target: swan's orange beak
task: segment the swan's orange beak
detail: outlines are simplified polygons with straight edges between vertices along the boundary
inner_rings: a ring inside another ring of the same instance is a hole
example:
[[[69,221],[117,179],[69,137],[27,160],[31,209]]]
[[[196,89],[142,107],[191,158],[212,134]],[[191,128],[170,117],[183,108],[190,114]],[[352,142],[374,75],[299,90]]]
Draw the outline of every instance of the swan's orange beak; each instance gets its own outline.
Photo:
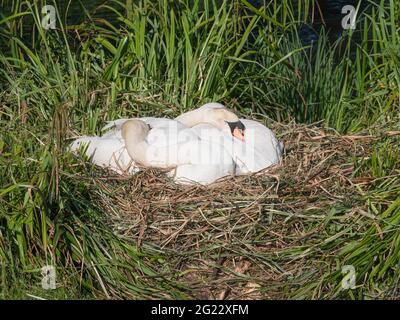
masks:
[[[240,129],[236,127],[233,131],[232,133],[234,137],[235,137],[240,140],[244,142],[245,139],[244,134],[244,130]]]

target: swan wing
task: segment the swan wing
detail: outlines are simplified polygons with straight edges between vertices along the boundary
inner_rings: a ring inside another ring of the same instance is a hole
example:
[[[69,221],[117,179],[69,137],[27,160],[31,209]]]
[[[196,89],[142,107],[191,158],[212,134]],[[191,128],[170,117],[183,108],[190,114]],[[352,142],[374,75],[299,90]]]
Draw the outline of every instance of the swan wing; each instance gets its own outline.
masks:
[[[178,165],[175,171],[174,181],[181,184],[189,184],[198,183],[204,185],[212,183],[221,178],[234,174],[235,170],[235,166],[231,155],[219,144],[206,141],[200,139],[195,146],[192,141],[186,145],[189,151],[188,156],[185,160],[191,162],[186,164]]]
[[[242,160],[247,168],[243,168],[239,170],[239,173],[257,172],[272,165],[280,162],[282,154],[281,145],[272,131],[264,125],[257,121],[245,119],[241,119],[246,128],[244,148],[241,153],[243,156]]]
[[[134,173],[138,171],[128,153],[123,142],[119,139],[113,138],[107,138],[92,136],[84,136],[77,139],[70,145],[70,149],[73,153],[77,153],[80,149],[84,150],[86,156],[90,158],[91,162],[101,167],[110,169],[119,173],[125,173],[123,172]]]
[[[165,130],[169,128],[173,128],[177,127],[178,131],[186,128],[184,125],[174,120],[166,118],[146,117],[141,118],[125,118],[107,122],[107,124],[100,131],[105,132],[102,137],[123,139],[121,134],[122,130],[122,126],[126,121],[131,120],[139,120],[143,121],[149,125],[153,129],[161,129]]]

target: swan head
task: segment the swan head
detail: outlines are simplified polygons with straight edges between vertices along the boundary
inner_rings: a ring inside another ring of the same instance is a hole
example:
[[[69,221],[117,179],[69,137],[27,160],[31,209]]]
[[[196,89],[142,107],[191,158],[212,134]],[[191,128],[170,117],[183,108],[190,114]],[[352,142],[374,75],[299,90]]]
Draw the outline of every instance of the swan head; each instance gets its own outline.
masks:
[[[122,136],[125,141],[130,138],[134,138],[136,141],[140,140],[144,140],[147,136],[149,132],[150,128],[150,126],[143,121],[141,120],[133,119],[135,120],[129,120],[125,122],[122,126],[122,133],[121,131]]]
[[[214,109],[207,109],[207,122],[208,122],[225,132],[230,134],[234,137],[242,141],[246,140],[245,139],[245,127],[236,114],[229,110],[225,108],[218,108]]]

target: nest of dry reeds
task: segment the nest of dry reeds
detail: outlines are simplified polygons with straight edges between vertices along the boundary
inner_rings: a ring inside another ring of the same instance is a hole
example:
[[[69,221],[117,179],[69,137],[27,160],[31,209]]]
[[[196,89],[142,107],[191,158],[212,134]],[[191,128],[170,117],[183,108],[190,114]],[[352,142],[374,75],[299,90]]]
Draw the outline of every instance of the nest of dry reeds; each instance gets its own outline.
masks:
[[[292,125],[275,125],[274,130],[284,143],[285,153],[282,163],[257,174],[245,176],[228,177],[209,186],[188,186],[176,185],[159,170],[146,170],[130,177],[112,176],[97,178],[96,183],[109,196],[100,195],[97,200],[104,209],[110,213],[113,229],[122,236],[132,238],[139,246],[163,251],[167,257],[159,273],[172,273],[181,275],[179,280],[190,288],[190,293],[194,298],[233,299],[282,297],[286,284],[291,283],[291,288],[304,286],[310,278],[316,279],[330,268],[323,263],[322,255],[331,254],[337,249],[334,240],[345,222],[357,231],[357,221],[354,216],[364,212],[364,202],[358,200],[353,191],[356,186],[367,187],[369,180],[354,176],[354,159],[368,156],[371,136],[364,135],[352,136],[342,136],[333,131],[312,126]],[[328,246],[329,250],[322,250]]]

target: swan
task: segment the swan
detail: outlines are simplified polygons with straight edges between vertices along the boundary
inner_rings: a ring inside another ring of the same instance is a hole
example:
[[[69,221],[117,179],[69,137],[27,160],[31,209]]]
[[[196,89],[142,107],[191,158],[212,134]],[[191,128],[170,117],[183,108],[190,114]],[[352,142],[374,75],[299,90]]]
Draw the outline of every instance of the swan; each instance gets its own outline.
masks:
[[[244,126],[236,115],[227,109],[211,108],[185,116],[185,125],[178,121],[170,119],[149,117],[143,118],[119,119],[108,123],[102,130],[107,132],[100,137],[82,137],[72,143],[71,150],[75,152],[83,144],[89,144],[85,153],[90,157],[92,162],[100,166],[109,168],[119,173],[127,172],[134,173],[139,170],[134,157],[130,157],[126,145],[126,139],[123,138],[122,129],[125,123],[132,120],[140,120],[152,129],[147,132],[145,139],[149,146],[147,150],[151,153],[150,162],[145,162],[141,165],[163,168],[173,167],[169,175],[173,176],[176,183],[193,183],[208,184],[222,177],[233,173],[232,160],[228,153],[217,144],[213,142],[205,143],[199,139],[198,135],[189,127],[199,124],[208,124],[226,133],[226,137],[230,136],[242,140],[244,133]],[[198,160],[190,162],[193,158]],[[136,132],[142,132],[138,128]],[[224,163],[226,158],[228,163]]]
[[[233,129],[238,131],[234,135],[232,130],[233,140],[226,129],[218,130],[222,127],[213,126],[211,122],[205,123],[194,124],[192,119],[197,118],[210,113],[211,110],[225,110],[230,111],[222,104],[214,102],[203,105],[197,109],[185,113],[175,118],[175,120],[192,129],[201,139],[210,141],[221,144],[229,151],[236,165],[235,173],[239,175],[257,172],[280,162],[282,155],[282,146],[278,141],[272,131],[264,125],[254,120],[242,119],[238,119],[240,126]]]
[[[199,139],[196,135],[191,135],[188,140],[162,146],[149,143],[148,137],[152,130],[144,120],[135,119],[124,121],[121,128],[121,134],[124,140],[127,151],[135,163],[147,167],[151,167],[171,169],[170,176],[172,176],[175,182],[184,184],[189,183],[209,184],[220,178],[234,174],[234,162],[230,155],[221,145]]]

